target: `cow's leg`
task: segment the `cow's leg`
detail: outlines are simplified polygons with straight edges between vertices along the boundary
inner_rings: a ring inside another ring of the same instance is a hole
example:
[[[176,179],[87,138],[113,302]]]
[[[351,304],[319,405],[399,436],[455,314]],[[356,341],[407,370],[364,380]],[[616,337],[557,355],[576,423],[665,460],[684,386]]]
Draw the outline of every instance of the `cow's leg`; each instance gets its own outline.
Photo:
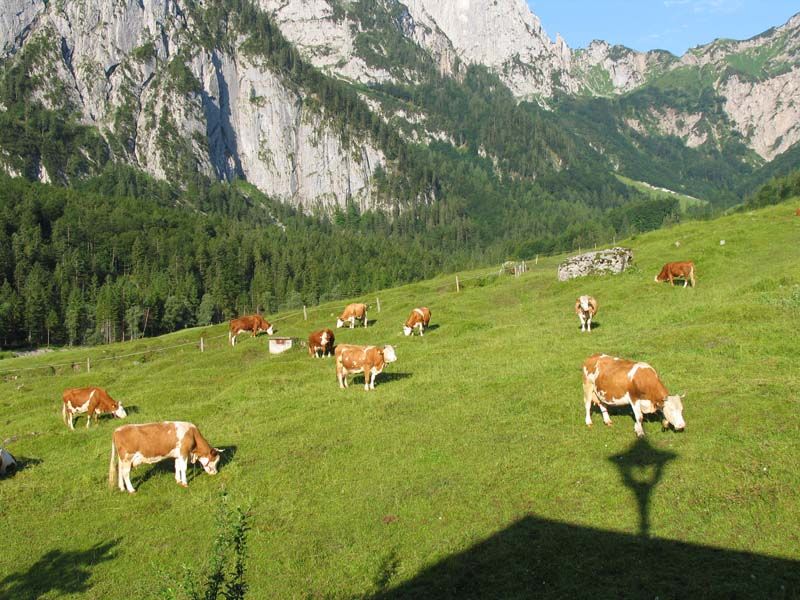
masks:
[[[579,318],[581,325],[581,332],[585,331],[585,327],[586,321],[583,311],[579,313]]]
[[[366,329],[368,322],[368,320],[367,313],[365,310],[363,322],[363,325]]]
[[[634,428],[635,432],[638,437],[644,437],[644,432],[642,424],[643,419],[643,415],[640,409],[638,401],[635,401],[631,399],[630,403],[634,413],[635,420],[635,424]]]
[[[593,386],[591,382],[584,380],[583,384],[585,408],[586,412],[585,418],[585,422],[587,426],[591,427],[592,423],[590,414],[592,402]]]
[[[418,325],[420,337],[424,335],[424,326],[422,322],[421,321]]]
[[[67,423],[70,429],[74,431],[74,413],[70,407],[67,411],[67,416],[68,420]]]
[[[186,478],[186,474],[188,462],[186,458],[178,456],[175,460],[175,478],[177,483],[183,487],[188,487]]]
[[[136,491],[132,485],[130,478],[131,469],[132,465],[131,461],[124,461],[120,459],[119,463],[119,467],[120,477],[122,477],[125,487],[129,493],[133,493]]]
[[[346,374],[344,372],[343,366],[337,362],[337,377],[340,389],[345,389],[347,386]]]
[[[587,321],[587,331],[590,332],[591,332],[592,313],[589,313]]]
[[[687,287],[689,282],[687,277],[686,279],[685,277],[684,282],[684,283],[683,287],[685,288]]]
[[[598,400],[597,404],[602,414],[603,419],[605,425],[610,426],[612,425],[612,421],[610,418],[608,411],[606,407],[603,403]]]
[[[365,386],[365,392],[375,388],[374,382],[376,375],[376,371],[372,368],[366,368],[366,366],[364,370]]]

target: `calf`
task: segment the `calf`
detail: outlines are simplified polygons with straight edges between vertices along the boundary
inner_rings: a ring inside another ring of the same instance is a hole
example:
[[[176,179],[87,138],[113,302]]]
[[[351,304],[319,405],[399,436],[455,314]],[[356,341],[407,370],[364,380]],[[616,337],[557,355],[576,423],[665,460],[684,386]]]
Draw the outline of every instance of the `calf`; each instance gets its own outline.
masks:
[[[362,322],[364,327],[367,327],[367,311],[368,305],[363,303],[353,303],[348,305],[347,305],[342,314],[337,319],[337,328],[343,327],[346,321],[350,321],[350,328],[353,329],[355,325],[355,321],[358,320]]]
[[[333,333],[330,329],[326,328],[325,329],[313,332],[308,336],[308,348],[309,356],[319,357],[333,354],[335,338]]]
[[[370,346],[361,346],[346,344],[341,344],[336,347],[335,353],[336,359],[336,370],[340,388],[348,388],[347,374],[364,373],[365,385],[365,390],[375,389],[375,377],[382,372],[386,364],[397,361],[393,346],[387,345],[382,347]]]
[[[0,476],[6,475],[8,471],[12,470],[16,470],[17,466],[16,460],[14,458],[7,450],[0,448]]]
[[[254,337],[260,332],[265,332],[269,335],[273,335],[274,330],[273,326],[262,317],[258,314],[232,319],[229,324],[229,342],[231,346],[235,346],[237,336],[242,333],[248,331],[252,332],[252,337]]]
[[[412,311],[405,323],[403,329],[404,336],[412,335],[415,326],[418,330],[420,335],[422,337],[424,329],[428,327],[431,316],[430,310],[426,307],[420,307],[412,310]]]
[[[655,282],[669,281],[674,287],[674,279],[683,279],[685,288],[690,281],[693,288],[696,284],[695,275],[695,268],[693,262],[689,261],[677,262],[666,263],[662,268],[660,272],[655,278]]]
[[[606,425],[612,425],[606,406],[618,406],[631,405],[635,419],[634,429],[638,437],[644,437],[644,431],[642,425],[643,415],[660,411],[663,415],[662,426],[666,429],[671,423],[677,432],[685,429],[685,423],[682,413],[683,409],[682,400],[684,396],[670,395],[653,368],[647,363],[630,361],[601,354],[594,354],[583,363],[583,384],[586,413],[585,421],[587,426],[592,426],[590,414],[591,404],[599,407]]]
[[[64,390],[62,397],[62,418],[64,422],[70,429],[74,430],[74,415],[87,413],[87,419],[86,428],[89,428],[93,416],[96,424],[100,413],[110,413],[119,418],[125,418],[127,414],[121,403],[115,402],[104,389],[97,387],[86,387],[84,388],[73,388]]]
[[[206,472],[211,475],[216,474],[222,450],[210,446],[193,423],[179,421],[168,421],[159,423],[135,424],[118,427],[113,433],[109,471],[109,486],[113,488],[115,481],[121,491],[135,492],[130,480],[130,469],[144,463],[153,464],[168,458],[175,458],[175,478],[177,483],[183,487],[188,487],[186,473],[188,463],[200,462]]]
[[[586,331],[591,332],[591,323],[593,316],[597,313],[598,307],[598,303],[594,297],[586,295],[582,295],[575,301],[575,311],[579,318],[581,325],[581,332]]]

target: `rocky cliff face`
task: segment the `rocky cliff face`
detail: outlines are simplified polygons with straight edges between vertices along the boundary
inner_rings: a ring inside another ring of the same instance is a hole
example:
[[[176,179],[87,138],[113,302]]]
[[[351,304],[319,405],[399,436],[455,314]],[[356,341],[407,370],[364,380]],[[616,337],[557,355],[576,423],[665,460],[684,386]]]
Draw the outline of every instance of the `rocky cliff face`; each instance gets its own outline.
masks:
[[[0,37],[4,58],[20,59],[27,54],[36,86],[33,97],[49,108],[74,108],[86,123],[96,126],[111,143],[116,159],[129,162],[158,177],[170,179],[186,164],[207,175],[225,179],[243,176],[271,195],[309,207],[342,205],[349,199],[365,206],[372,203],[370,179],[375,168],[385,162],[382,153],[367,140],[343,140],[320,109],[308,106],[302,89],[289,85],[262,60],[235,43],[226,48],[203,48],[197,41],[198,29],[189,7],[180,0],[46,3],[40,0],[13,0],[13,11],[2,10]],[[358,61],[353,60],[353,73],[359,76]]]

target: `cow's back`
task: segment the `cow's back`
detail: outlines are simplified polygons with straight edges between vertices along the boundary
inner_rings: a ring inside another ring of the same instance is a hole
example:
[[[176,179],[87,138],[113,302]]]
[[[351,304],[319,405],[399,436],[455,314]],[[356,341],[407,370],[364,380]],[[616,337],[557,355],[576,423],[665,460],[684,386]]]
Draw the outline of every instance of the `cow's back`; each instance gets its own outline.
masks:
[[[167,457],[175,451],[178,441],[179,428],[186,431],[195,426],[190,423],[180,422],[161,422],[157,423],[137,424],[125,425],[117,428],[113,433],[113,441],[118,453],[122,456],[138,452],[147,457]]]
[[[627,392],[633,400],[640,399],[646,399],[651,401],[656,405],[660,405],[668,394],[655,369],[647,363],[634,361],[603,355],[592,355],[584,364],[584,377],[592,381],[595,388],[606,398],[621,399]]]
[[[366,358],[365,347],[359,345],[347,344],[340,344],[336,346],[335,353],[336,361],[341,364],[346,368],[362,368]]]

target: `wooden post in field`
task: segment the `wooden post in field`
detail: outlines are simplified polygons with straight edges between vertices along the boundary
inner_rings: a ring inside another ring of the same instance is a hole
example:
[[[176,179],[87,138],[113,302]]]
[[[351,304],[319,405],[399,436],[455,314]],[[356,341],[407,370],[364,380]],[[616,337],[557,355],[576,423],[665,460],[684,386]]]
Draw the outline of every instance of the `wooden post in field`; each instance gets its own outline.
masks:
[[[539,256],[537,253],[535,260],[535,265],[538,265],[539,260]]]
[[[303,305],[303,308],[304,320],[308,321],[307,320],[307,309],[306,305]]]
[[[381,312],[381,306],[379,297],[376,297],[376,301],[377,309],[378,312]]]
[[[200,341],[200,350],[202,354],[204,351],[204,337],[201,336]]]
[[[459,278],[456,274],[456,287],[457,293],[460,292],[460,287]]]
[[[91,372],[91,368],[90,359],[91,358],[87,357],[86,366],[87,370],[87,374]]]

